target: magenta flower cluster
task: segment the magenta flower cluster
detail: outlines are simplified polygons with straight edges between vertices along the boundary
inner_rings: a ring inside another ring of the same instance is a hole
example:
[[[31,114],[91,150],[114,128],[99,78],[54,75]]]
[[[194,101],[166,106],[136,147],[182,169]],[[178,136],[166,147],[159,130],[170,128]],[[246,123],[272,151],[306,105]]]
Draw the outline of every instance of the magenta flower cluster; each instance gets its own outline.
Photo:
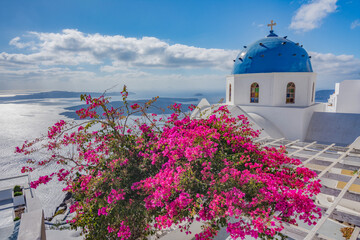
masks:
[[[180,103],[173,105],[174,113],[160,125],[154,115],[146,115],[147,121],[136,120],[134,125],[129,125],[127,116],[122,113],[127,112],[131,115],[139,112],[146,114],[146,110],[151,102],[142,106],[138,104],[126,105],[127,92],[123,91],[124,109],[116,109],[107,106],[108,101],[105,97],[95,98],[83,96],[89,107],[77,112],[83,118],[91,118],[88,122],[82,123],[81,126],[60,121],[50,128],[44,147],[50,152],[49,159],[41,161],[29,160],[28,163],[42,165],[52,162],[64,165],[62,169],[48,176],[42,176],[30,185],[35,188],[40,184],[45,184],[55,176],[67,185],[64,191],[71,191],[76,197],[77,201],[70,210],[77,215],[71,222],[73,227],[81,227],[87,239],[137,239],[152,235],[158,231],[176,225],[189,235],[189,226],[196,220],[202,223],[202,231],[195,235],[196,239],[212,239],[222,227],[226,227],[226,231],[235,239],[249,235],[255,238],[263,238],[272,237],[280,233],[285,222],[296,224],[297,218],[311,225],[321,217],[321,213],[314,203],[313,197],[320,192],[320,184],[315,173],[304,167],[298,167],[300,160],[287,157],[285,147],[278,148],[262,147],[252,140],[259,136],[259,132],[253,130],[245,116],[232,117],[224,106],[216,110],[213,115],[205,119],[193,119],[186,115],[182,115]],[[33,146],[42,141],[38,139],[15,150],[27,155],[34,151]],[[74,146],[77,153],[63,156],[64,149]],[[25,165],[21,170],[27,173],[35,169]],[[98,108],[102,109],[104,114],[98,115]],[[95,131],[91,128],[95,125],[101,126]]]

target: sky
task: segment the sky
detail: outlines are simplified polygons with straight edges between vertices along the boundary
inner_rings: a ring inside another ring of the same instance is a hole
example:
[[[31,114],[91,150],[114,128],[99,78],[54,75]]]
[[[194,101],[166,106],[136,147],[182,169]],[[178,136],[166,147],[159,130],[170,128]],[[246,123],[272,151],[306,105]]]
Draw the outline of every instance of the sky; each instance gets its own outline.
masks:
[[[170,93],[179,92],[210,92],[225,91],[225,77],[231,73],[233,60],[243,47],[267,35],[269,31],[268,23],[272,20],[277,23],[273,30],[280,36],[286,36],[294,42],[300,42],[312,57],[312,66],[317,75],[317,89],[334,89],[334,83],[347,79],[360,79],[360,0],[239,0],[235,1],[229,0],[183,0],[179,1],[159,0],[63,0],[59,1],[39,0],[0,0],[0,91],[40,90],[95,91],[103,91],[110,88],[117,90],[126,84],[130,91],[137,92],[145,91]]]

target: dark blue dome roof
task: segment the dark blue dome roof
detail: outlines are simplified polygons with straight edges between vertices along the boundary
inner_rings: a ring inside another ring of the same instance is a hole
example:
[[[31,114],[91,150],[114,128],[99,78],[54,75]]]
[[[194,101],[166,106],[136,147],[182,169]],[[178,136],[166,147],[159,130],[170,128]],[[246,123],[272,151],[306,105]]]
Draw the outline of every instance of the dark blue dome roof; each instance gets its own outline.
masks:
[[[255,42],[242,50],[236,58],[232,72],[232,74],[260,73],[279,72],[313,72],[309,56],[303,48],[297,44],[283,37],[279,37],[270,30],[270,34],[266,37]]]

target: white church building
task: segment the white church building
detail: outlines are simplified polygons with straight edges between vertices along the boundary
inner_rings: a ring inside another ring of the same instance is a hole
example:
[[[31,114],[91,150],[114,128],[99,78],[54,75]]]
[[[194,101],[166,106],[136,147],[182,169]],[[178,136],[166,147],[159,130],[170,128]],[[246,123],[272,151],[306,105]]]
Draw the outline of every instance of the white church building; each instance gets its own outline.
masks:
[[[311,59],[303,46],[284,37],[277,36],[272,29],[273,24],[269,24],[271,28],[270,34],[263,38],[243,48],[235,59],[231,75],[226,77],[226,104],[234,117],[243,114],[248,117],[254,128],[262,130],[262,135],[277,139],[282,138],[303,141],[316,141],[322,143],[334,143],[345,146],[354,142],[360,134],[360,80],[348,80],[336,85],[335,93],[330,98],[328,103],[315,103],[315,94],[317,74],[312,70]],[[199,110],[193,114],[198,115],[206,110],[210,110],[217,105],[211,106],[207,100],[203,99],[199,104]]]

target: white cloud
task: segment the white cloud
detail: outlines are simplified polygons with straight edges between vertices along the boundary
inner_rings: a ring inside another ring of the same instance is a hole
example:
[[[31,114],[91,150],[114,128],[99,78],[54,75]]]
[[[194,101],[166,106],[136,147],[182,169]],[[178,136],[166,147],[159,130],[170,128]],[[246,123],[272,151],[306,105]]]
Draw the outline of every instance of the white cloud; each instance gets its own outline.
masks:
[[[58,89],[84,91],[101,91],[116,84],[127,84],[133,91],[150,89],[175,90],[188,90],[192,89],[205,90],[223,90],[226,74],[230,73],[237,50],[209,49],[177,44],[171,45],[155,37],[129,38],[119,35],[111,36],[96,34],[87,34],[76,30],[66,29],[59,33],[43,33],[33,32],[22,38],[16,37],[9,43],[18,48],[18,53],[0,52],[0,85],[2,89]],[[335,82],[347,79],[360,78],[360,60],[352,55],[335,55],[330,53],[324,54],[311,51],[313,70],[318,73],[318,86],[322,88],[333,88]]]
[[[259,24],[255,22],[252,22],[252,26],[259,27],[257,28],[262,28],[266,25],[264,24]]]
[[[312,64],[314,69],[314,71],[318,73],[318,82],[317,86],[321,88],[334,88],[334,84],[343,80],[350,79],[360,79],[360,60],[353,55],[335,55],[331,53],[326,54],[314,52],[310,52]]]
[[[9,44],[17,47],[18,48],[24,48],[28,46],[29,46],[29,44],[21,43],[19,42],[20,38],[21,37],[16,37],[12,39],[9,43]]]
[[[96,34],[85,34],[77,30],[71,29],[66,29],[59,33],[48,33],[30,32],[29,35],[36,40],[22,42],[20,36],[10,40],[10,44],[20,48],[30,48],[34,51],[29,55],[19,54],[11,54],[3,53],[0,59],[16,63],[31,63],[45,65],[57,65],[102,64],[106,61],[111,61],[118,64],[120,62],[125,66],[129,67],[134,66],[142,67],[173,68],[181,67],[184,68],[205,68],[209,67],[221,69],[226,69],[231,65],[231,61],[236,55],[237,51],[232,51],[220,49],[208,49],[178,44],[171,45],[159,39],[153,37],[133,38],[128,38],[118,35],[112,36]],[[233,55],[233,58],[228,58],[229,55]]]
[[[356,20],[352,22],[350,27],[351,29],[355,29],[356,27],[360,27],[360,19],[356,19]]]
[[[304,4],[298,9],[295,15],[292,19],[290,26],[290,28],[295,30],[302,31],[308,31],[320,27],[322,21],[325,17],[331,13],[335,12],[337,8],[337,0],[314,0],[309,3]]]
[[[171,87],[177,89],[201,88],[200,85],[212,90],[223,85],[214,69],[221,72],[223,77],[228,72],[238,51],[237,50],[209,49],[179,44],[170,44],[154,37],[130,38],[118,35],[113,36],[97,34],[88,34],[72,29],[66,29],[59,33],[30,32],[25,36],[13,38],[9,44],[24,51],[19,53],[12,53],[0,52],[0,84],[3,89],[25,88],[56,89],[68,89],[85,88],[93,90],[99,87],[107,87],[118,83],[132,85],[136,89],[154,88],[157,86],[161,88]],[[157,73],[147,73],[151,70],[156,70]],[[193,68],[202,74],[192,72]]]

